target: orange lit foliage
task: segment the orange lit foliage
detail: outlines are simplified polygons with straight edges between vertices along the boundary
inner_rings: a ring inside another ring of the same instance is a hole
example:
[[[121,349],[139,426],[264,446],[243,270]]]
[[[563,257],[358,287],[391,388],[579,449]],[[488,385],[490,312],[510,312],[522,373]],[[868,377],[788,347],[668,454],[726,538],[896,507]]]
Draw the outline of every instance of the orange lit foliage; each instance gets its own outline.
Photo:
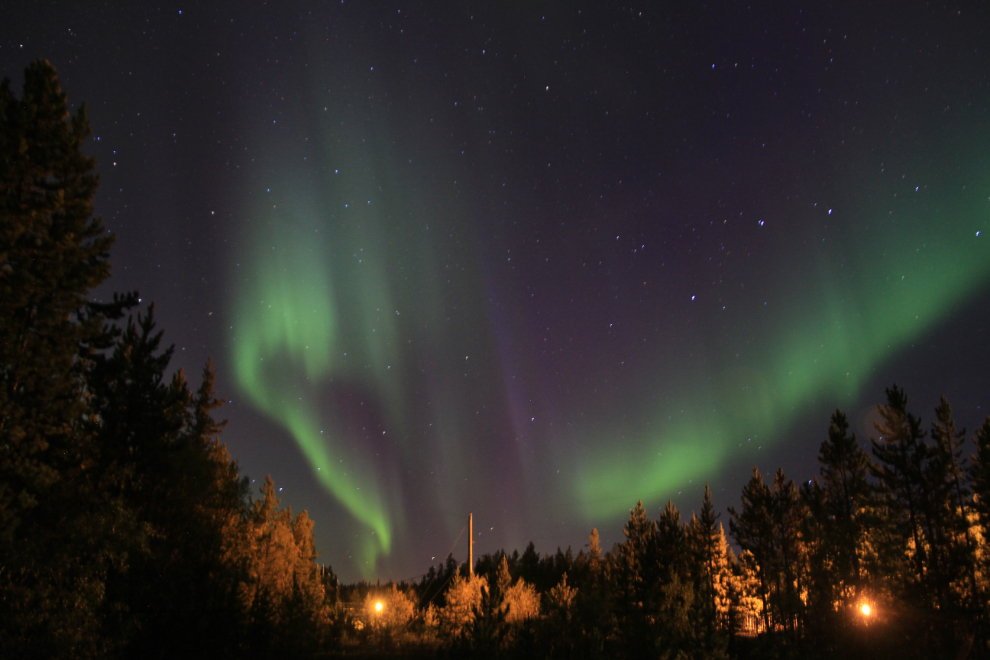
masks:
[[[571,607],[577,592],[577,588],[569,587],[567,583],[567,573],[565,572],[562,577],[560,583],[551,589],[548,593],[546,597],[548,608],[551,612],[559,612],[566,613]]]
[[[406,593],[398,590],[397,586],[392,584],[390,588],[377,592],[368,593],[365,598],[362,610],[362,618],[370,627],[390,630],[398,632],[406,628],[415,615],[415,601]],[[380,612],[375,606],[379,603],[383,604]]]
[[[507,589],[504,593],[504,606],[508,608],[505,620],[509,623],[519,622],[539,616],[539,597],[533,585],[527,583],[520,577],[516,583]]]
[[[233,560],[243,562],[245,574],[237,589],[239,604],[248,616],[251,635],[263,637],[285,635],[291,630],[313,630],[328,619],[329,611],[324,601],[324,590],[314,558],[313,524],[305,510],[293,519],[290,508],[280,509],[270,475],[262,488],[263,498],[252,501],[240,545],[230,548]],[[280,647],[279,639],[261,639],[265,646]]]
[[[454,576],[446,595],[446,605],[438,610],[436,617],[440,634],[449,637],[461,636],[474,620],[473,610],[481,606],[482,589],[487,588],[488,582],[485,577],[475,576],[464,578],[459,573]]]
[[[534,586],[519,578],[513,585],[506,557],[503,555],[499,564],[495,570],[494,580],[496,591],[501,597],[500,612],[506,612],[506,622],[511,624],[535,617],[539,615],[540,598]]]

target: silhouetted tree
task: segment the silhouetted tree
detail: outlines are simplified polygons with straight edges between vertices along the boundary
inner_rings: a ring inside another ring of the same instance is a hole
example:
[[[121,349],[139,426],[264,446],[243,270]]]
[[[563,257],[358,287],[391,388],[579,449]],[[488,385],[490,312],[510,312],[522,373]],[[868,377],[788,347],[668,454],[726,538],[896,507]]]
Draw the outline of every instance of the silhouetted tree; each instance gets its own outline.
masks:
[[[870,457],[859,445],[855,435],[849,435],[847,417],[837,409],[832,416],[827,439],[820,446],[818,457],[820,467],[819,476],[801,489],[802,500],[809,513],[802,528],[808,557],[807,584],[807,621],[813,649],[821,656],[839,653],[851,619],[850,613],[863,589],[864,574],[860,557],[865,539],[865,528],[871,490],[869,479]]]
[[[730,522],[730,532],[742,550],[748,552],[753,559],[758,581],[759,596],[762,606],[763,626],[768,630],[773,628],[770,600],[777,580],[776,569],[776,551],[774,536],[772,511],[774,506],[772,491],[765,483],[758,469],[754,466],[752,477],[743,488],[741,499],[741,510],[737,512],[735,508],[729,506]]]
[[[87,408],[89,396],[85,384],[92,354],[110,342],[104,331],[105,316],[118,316],[132,300],[128,297],[103,306],[89,306],[86,294],[109,277],[108,251],[114,239],[93,212],[93,197],[98,184],[94,160],[82,154],[82,144],[90,133],[85,104],[71,117],[53,65],[39,59],[26,68],[21,99],[15,97],[6,78],[0,85],[0,448],[0,647],[12,656],[93,657],[109,653],[120,644],[103,630],[106,571],[126,568],[128,554],[146,532],[112,492],[102,489],[95,420]]]

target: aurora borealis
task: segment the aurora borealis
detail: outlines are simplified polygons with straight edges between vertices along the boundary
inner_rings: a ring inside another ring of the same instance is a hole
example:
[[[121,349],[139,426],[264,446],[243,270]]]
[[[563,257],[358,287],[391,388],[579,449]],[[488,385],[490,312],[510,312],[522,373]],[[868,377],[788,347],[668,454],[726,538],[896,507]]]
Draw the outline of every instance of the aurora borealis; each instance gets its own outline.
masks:
[[[990,410],[990,246],[990,90],[986,7],[889,4],[659,7],[582,3],[359,3],[351,1],[107,7],[98,11],[27,4],[0,27],[0,63],[14,83],[30,58],[51,58],[72,101],[88,102],[102,183],[96,206],[118,238],[108,291],[138,289],[155,307],[179,366],[194,374],[213,355],[230,423],[223,436],[243,472],[259,482],[271,472],[284,501],[315,519],[318,548],[343,579],[408,578],[466,547],[454,544],[469,512],[474,513],[477,550],[580,547],[593,526],[610,545],[638,498],[654,513],[669,497],[689,516],[708,480],[721,508],[734,504],[752,465],[809,480],[831,410],[842,407],[863,439],[870,434],[870,409],[892,381],[904,386],[926,421],[940,393],[951,399],[960,424],[972,429]]]

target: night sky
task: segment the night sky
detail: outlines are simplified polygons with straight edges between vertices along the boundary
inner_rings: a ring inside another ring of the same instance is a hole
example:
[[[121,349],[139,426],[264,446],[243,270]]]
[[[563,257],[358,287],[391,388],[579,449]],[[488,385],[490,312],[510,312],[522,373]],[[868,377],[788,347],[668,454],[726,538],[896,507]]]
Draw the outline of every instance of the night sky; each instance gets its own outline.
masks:
[[[990,411],[990,11],[988,3],[648,3],[632,7],[606,2],[249,2],[4,3],[0,25],[0,71],[19,93],[23,69],[34,57],[52,60],[72,104],[88,103],[101,182],[96,208],[116,237],[113,278],[94,297],[137,288],[176,348],[174,363],[197,383],[203,363],[212,355],[230,423],[222,437],[256,490],[271,473],[284,503],[315,518],[318,549],[343,580],[411,578],[453,553],[465,559],[467,514],[474,513],[477,553],[535,545],[539,551],[582,547],[593,526],[610,548],[638,498],[653,518],[670,497],[686,516],[699,508],[704,481],[711,482],[717,508],[734,505],[754,463],[766,475],[781,465],[794,480],[811,479],[832,410],[841,406],[864,441],[886,385],[905,386],[915,412],[928,421],[941,393],[951,400],[959,423],[972,430]]]

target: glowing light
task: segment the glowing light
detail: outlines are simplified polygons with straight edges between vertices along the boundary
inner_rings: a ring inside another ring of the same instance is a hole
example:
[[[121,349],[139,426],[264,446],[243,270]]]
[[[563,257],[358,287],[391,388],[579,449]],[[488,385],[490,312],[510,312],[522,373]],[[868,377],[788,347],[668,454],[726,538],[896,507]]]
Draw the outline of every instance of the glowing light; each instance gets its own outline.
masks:
[[[375,606],[375,608],[377,612],[381,612],[383,608],[383,604],[381,602],[377,602]]]
[[[863,603],[860,609],[863,615],[866,616],[870,616],[871,612],[872,611],[870,605]]]

